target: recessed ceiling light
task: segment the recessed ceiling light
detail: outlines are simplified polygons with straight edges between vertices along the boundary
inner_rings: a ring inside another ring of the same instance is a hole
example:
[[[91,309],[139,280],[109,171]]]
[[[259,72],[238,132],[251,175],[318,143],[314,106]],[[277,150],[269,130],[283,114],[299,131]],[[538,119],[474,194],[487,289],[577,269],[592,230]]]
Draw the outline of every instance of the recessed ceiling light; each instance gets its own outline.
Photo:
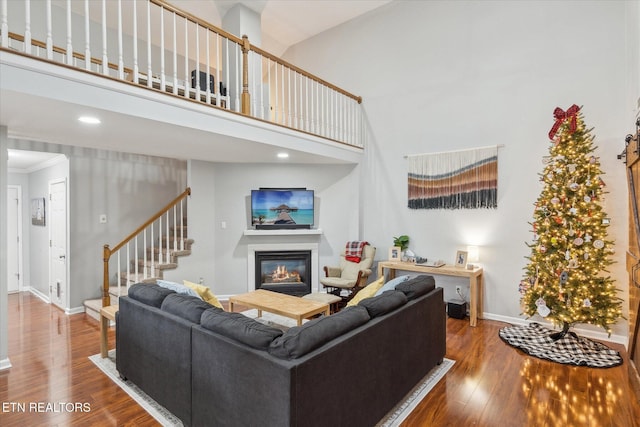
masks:
[[[99,124],[101,123],[100,119],[97,118],[92,116],[82,116],[78,118],[79,121],[86,124]]]
[[[277,157],[283,159],[288,158],[289,156],[289,154],[285,152],[281,152],[277,154]]]

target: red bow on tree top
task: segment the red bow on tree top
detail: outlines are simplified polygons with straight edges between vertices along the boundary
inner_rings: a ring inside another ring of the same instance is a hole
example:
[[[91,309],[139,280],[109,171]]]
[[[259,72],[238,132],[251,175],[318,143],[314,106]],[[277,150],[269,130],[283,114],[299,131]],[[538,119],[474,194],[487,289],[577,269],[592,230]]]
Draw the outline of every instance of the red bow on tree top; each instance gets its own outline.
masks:
[[[552,139],[554,138],[559,128],[565,120],[570,119],[570,133],[576,132],[577,124],[577,114],[580,109],[577,105],[573,104],[566,112],[557,106],[554,111],[554,116],[556,120],[552,128],[549,132],[549,138]]]

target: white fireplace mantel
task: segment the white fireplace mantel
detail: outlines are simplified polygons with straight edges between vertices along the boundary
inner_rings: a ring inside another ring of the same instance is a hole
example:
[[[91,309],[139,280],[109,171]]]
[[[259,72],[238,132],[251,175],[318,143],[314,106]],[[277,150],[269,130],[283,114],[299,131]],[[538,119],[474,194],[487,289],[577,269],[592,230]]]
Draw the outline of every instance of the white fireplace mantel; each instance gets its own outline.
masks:
[[[265,229],[259,230],[251,229],[247,229],[243,231],[245,236],[282,236],[313,235],[322,235],[323,233],[322,229]]]
[[[268,251],[311,251],[311,286],[312,292],[318,292],[319,284],[319,247],[318,243],[269,243],[265,244],[249,244],[248,248],[247,267],[248,291],[253,291],[256,289],[255,278],[255,258],[257,252]]]

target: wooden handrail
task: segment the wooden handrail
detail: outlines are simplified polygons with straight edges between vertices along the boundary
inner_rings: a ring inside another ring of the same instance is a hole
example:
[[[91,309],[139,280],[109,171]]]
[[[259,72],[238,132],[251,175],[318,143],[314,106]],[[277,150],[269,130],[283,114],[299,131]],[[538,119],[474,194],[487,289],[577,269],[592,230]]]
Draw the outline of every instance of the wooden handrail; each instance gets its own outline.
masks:
[[[362,103],[362,97],[354,95],[308,72],[261,49],[255,46],[250,45],[250,49],[255,52],[277,63],[287,67],[297,72],[310,79],[330,88],[335,91],[340,93],[356,101],[360,104]]]
[[[46,43],[36,39],[31,38],[31,45],[44,49],[48,48],[47,47]],[[8,32],[9,38],[24,43],[26,39],[21,35],[16,33]],[[52,44],[52,51],[64,55],[68,54],[67,53],[66,49],[60,47]],[[71,53],[74,58],[86,61],[86,58],[84,54],[75,51]],[[91,63],[102,66],[103,62],[101,59],[92,57],[90,59]],[[118,70],[118,65],[110,62],[107,63],[108,68],[115,70]],[[133,70],[124,66],[124,73],[132,73]]]
[[[109,285],[109,261],[112,255],[137,236],[155,221],[191,194],[191,190],[188,186],[183,193],[182,193],[135,230],[119,243],[112,248],[111,250],[108,244],[105,244],[103,248],[103,283],[102,306],[105,307],[110,305]]]

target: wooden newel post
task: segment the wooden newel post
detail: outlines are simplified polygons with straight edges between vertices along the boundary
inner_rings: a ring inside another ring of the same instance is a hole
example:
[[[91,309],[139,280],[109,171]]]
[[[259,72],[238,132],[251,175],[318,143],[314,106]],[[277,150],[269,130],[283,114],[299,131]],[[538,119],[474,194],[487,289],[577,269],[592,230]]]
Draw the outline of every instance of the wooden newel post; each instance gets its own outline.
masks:
[[[111,251],[108,244],[105,244],[103,248],[103,279],[102,302],[102,306],[105,307],[110,306],[109,283],[109,260],[111,255]]]
[[[250,115],[251,110],[250,105],[250,98],[248,77],[249,73],[248,66],[248,56],[250,49],[250,43],[247,36],[245,34],[243,37],[242,53],[243,57],[242,83],[241,104],[241,112],[246,115]]]

